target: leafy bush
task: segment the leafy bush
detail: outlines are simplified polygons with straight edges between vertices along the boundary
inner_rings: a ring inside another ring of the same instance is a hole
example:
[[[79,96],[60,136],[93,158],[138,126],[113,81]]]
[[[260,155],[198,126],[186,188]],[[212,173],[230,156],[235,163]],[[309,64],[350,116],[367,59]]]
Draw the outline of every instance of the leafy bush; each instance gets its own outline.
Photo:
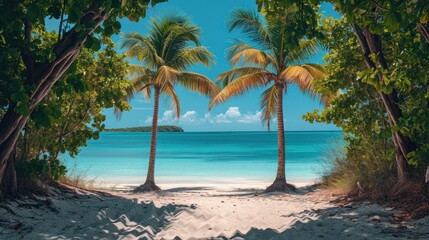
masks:
[[[66,167],[57,159],[52,158],[47,156],[48,155],[43,155],[43,157],[37,157],[27,161],[20,161],[16,163],[16,168],[19,178],[23,179],[28,180],[39,178],[47,178],[49,177],[56,180],[61,176],[66,175],[67,171]]]

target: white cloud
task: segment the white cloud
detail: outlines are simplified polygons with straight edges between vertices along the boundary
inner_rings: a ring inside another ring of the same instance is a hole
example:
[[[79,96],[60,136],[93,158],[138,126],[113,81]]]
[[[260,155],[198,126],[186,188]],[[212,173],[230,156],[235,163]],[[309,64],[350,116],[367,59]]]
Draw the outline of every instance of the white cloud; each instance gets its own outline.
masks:
[[[147,117],[145,121],[144,122],[144,123],[149,124],[153,123],[152,122],[153,117],[152,119],[152,117]]]
[[[223,113],[216,115],[216,116],[213,121],[213,122],[218,123],[230,123],[233,122],[229,119],[228,118],[226,115],[227,114],[222,114]]]
[[[261,111],[250,112],[243,114],[240,111],[239,107],[231,107],[224,113],[220,113],[214,116],[209,113],[205,113],[203,117],[199,117],[197,112],[193,110],[185,112],[178,121],[173,110],[166,110],[159,119],[159,123],[164,124],[178,124],[176,123],[185,124],[199,124],[203,123],[216,124],[221,124],[236,123],[249,124],[256,123],[260,122],[260,118],[262,113]],[[150,124],[152,121],[152,117],[148,117],[145,121],[146,124]]]
[[[238,118],[242,115],[241,114],[239,110],[239,107],[231,107],[226,111],[225,115],[230,118]]]
[[[195,111],[187,111],[186,113],[181,116],[180,121],[181,122],[194,122],[198,121],[197,114],[197,112]]]
[[[256,111],[256,113],[255,114],[249,113],[243,115],[241,119],[238,120],[238,122],[243,123],[254,123],[259,122],[261,117],[262,111]]]
[[[159,120],[167,121],[173,119],[174,119],[174,112],[172,110],[168,110],[164,112],[162,118]]]
[[[177,120],[173,111],[172,110],[168,110],[164,112],[162,116],[158,119],[158,123],[168,123],[177,122]],[[152,123],[152,117],[147,117],[145,121],[146,124]]]

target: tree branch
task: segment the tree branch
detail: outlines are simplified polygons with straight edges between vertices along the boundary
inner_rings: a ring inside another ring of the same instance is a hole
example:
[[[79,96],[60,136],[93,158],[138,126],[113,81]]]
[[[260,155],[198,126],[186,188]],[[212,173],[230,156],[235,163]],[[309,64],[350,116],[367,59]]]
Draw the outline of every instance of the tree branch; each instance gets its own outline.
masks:
[[[34,60],[31,56],[30,52],[29,47],[28,47],[31,41],[32,33],[32,24],[28,19],[24,19],[24,39],[26,43],[27,47],[22,49],[21,52],[21,56],[26,67],[29,71],[30,73],[33,72],[34,66]]]
[[[58,38],[57,42],[59,42],[61,38],[62,26],[63,26],[64,16],[66,1],[67,0],[63,0],[63,3],[61,7],[61,12],[60,23],[58,33]]]
[[[418,29],[421,33],[427,42],[429,42],[429,30],[427,29],[428,28],[423,25],[425,24],[419,23],[418,22],[417,27]]]

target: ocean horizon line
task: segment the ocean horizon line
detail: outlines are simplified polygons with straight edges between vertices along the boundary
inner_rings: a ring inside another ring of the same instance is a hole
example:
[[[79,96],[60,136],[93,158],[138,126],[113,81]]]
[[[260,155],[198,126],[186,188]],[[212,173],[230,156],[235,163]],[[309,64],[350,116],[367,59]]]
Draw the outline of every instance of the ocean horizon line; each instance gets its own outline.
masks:
[[[240,132],[240,133],[247,132],[277,132],[277,130],[264,131],[262,130],[244,130],[224,131],[190,131],[184,130],[184,132],[159,132],[162,133],[192,133],[221,133]],[[287,130],[283,132],[342,132],[342,130]],[[119,133],[117,132],[126,133],[145,133],[143,132],[128,132],[124,131],[124,132],[119,131],[111,132],[106,132],[102,131],[102,133]],[[130,127],[120,127],[123,128],[132,128]]]

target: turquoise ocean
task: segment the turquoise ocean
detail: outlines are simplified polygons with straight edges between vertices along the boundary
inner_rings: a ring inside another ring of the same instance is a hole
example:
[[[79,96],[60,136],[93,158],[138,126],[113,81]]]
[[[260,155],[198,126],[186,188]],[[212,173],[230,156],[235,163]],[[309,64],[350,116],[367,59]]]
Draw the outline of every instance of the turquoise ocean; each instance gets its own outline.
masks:
[[[156,179],[164,182],[173,181],[212,181],[234,179],[241,179],[268,182],[274,180],[277,164],[277,132],[176,132],[174,133],[158,133],[156,163],[155,167]],[[64,158],[67,167],[75,172],[82,172],[89,178],[93,178],[97,181],[108,183],[142,183],[146,175],[148,162],[150,142],[150,133],[134,133],[111,132],[100,134],[99,140],[90,140],[75,159],[68,157]],[[322,131],[320,132],[286,132],[286,178],[292,182],[310,182],[319,177],[323,166],[322,162],[329,150],[338,146],[341,141],[342,132],[336,131]]]

